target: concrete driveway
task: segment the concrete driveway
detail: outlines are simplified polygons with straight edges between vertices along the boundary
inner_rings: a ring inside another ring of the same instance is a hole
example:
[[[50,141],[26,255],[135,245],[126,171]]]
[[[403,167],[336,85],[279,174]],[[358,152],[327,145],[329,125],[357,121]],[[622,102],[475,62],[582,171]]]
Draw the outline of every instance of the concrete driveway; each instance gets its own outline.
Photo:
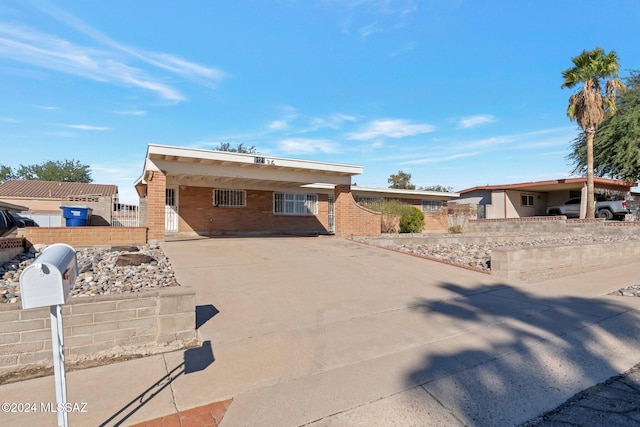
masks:
[[[557,406],[578,391],[628,369],[640,360],[638,299],[605,296],[609,292],[634,281],[638,265],[523,286],[497,281],[491,276],[337,238],[274,237],[209,239],[164,243],[163,247],[173,264],[180,282],[196,286],[201,340],[211,342],[215,361],[200,374],[181,376],[172,386],[177,408],[187,408],[233,397],[234,401],[223,420],[223,426],[279,426],[498,425],[521,423]],[[169,367],[178,363],[183,354],[165,355]]]
[[[577,392],[631,368],[640,361],[640,298],[609,297],[606,293],[637,282],[640,263],[522,286],[499,281],[490,276],[334,237],[197,239],[162,243],[181,283],[197,290],[197,324],[202,347],[67,373],[68,402],[88,402],[87,413],[70,413],[70,425],[87,426],[131,425],[233,397],[232,403],[222,421],[222,426],[341,426],[503,426],[520,424],[558,406]],[[52,376],[0,386],[0,395],[12,402],[55,402]],[[0,413],[0,426],[51,425],[56,414],[40,413]]]

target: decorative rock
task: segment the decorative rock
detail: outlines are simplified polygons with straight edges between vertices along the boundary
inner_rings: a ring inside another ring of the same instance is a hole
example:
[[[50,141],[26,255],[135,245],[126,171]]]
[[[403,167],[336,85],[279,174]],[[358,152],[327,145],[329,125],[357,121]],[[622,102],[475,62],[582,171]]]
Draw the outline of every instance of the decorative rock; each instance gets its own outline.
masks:
[[[83,270],[78,276],[75,284],[70,293],[70,297],[83,297],[104,294],[116,294],[128,292],[139,292],[143,290],[169,286],[179,286],[175,278],[171,265],[159,246],[145,245],[136,249],[138,253],[128,255],[144,256],[148,261],[144,264],[120,266],[116,265],[119,257],[124,254],[118,251],[113,251],[103,248],[87,248],[78,250],[76,254],[79,268]],[[30,265],[40,252],[47,247],[43,245],[36,245],[34,251],[27,251],[8,262],[0,265],[0,303],[20,302],[19,277],[23,270]]]
[[[137,266],[150,263],[153,261],[155,261],[154,258],[148,255],[135,253],[125,253],[120,255],[119,255],[115,265],[118,266]]]

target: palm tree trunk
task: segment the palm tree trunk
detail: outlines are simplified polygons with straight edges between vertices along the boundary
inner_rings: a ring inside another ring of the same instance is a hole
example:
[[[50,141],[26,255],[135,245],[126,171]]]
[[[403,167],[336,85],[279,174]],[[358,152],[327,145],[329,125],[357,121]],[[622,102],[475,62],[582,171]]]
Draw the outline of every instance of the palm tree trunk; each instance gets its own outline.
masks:
[[[594,188],[594,157],[593,144],[595,132],[595,129],[591,128],[591,129],[586,130],[587,150],[587,195],[586,218],[591,219],[595,218]]]

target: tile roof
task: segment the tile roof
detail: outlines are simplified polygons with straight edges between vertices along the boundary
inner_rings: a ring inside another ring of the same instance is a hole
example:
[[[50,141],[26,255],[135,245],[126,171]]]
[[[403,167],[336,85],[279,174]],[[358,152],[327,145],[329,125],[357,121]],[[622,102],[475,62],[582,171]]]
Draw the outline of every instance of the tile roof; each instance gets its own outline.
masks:
[[[72,196],[111,196],[118,193],[118,189],[116,185],[110,185],[86,183],[45,181],[29,180],[10,180],[0,184],[0,197],[11,197],[22,198],[27,197],[41,199],[59,199]]]

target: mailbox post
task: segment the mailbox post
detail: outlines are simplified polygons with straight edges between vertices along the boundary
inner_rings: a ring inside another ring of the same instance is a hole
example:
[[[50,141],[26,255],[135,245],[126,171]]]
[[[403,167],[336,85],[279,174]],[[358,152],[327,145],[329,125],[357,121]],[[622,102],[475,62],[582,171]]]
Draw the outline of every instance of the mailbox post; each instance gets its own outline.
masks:
[[[66,411],[66,378],[64,362],[64,338],[62,316],[62,306],[66,300],[78,274],[76,252],[71,246],[64,244],[53,244],[46,249],[32,264],[23,271],[20,277],[20,288],[23,309],[50,306],[53,358],[55,378],[58,427],[68,427],[68,415]]]

